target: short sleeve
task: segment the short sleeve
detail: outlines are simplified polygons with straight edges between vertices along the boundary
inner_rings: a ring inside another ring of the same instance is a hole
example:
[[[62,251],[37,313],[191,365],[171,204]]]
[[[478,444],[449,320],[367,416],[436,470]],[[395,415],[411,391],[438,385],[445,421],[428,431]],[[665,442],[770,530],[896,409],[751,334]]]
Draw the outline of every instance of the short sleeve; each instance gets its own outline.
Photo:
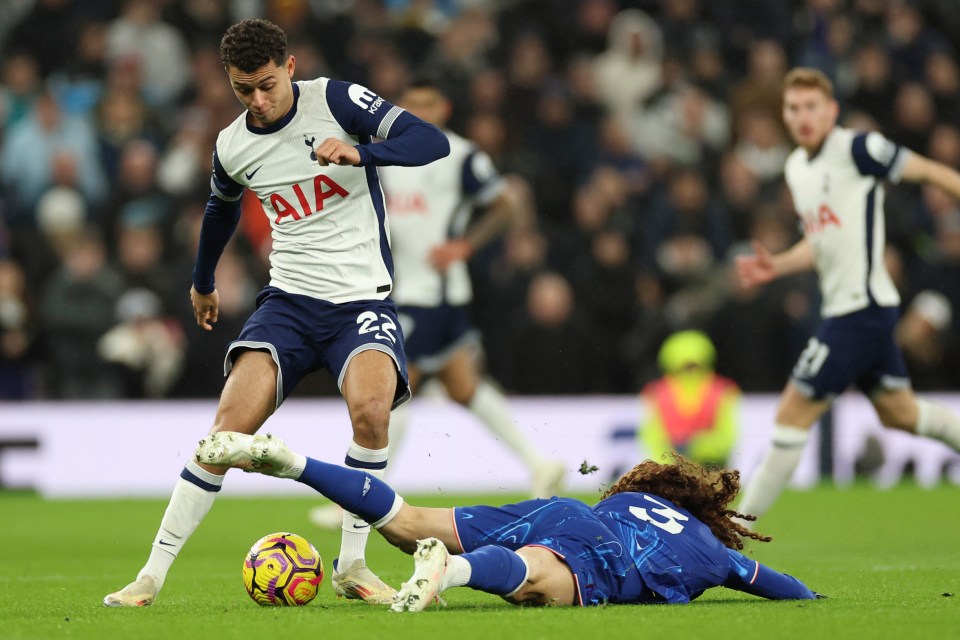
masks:
[[[326,98],[331,112],[343,130],[352,135],[360,134],[385,139],[389,138],[392,125],[404,110],[387,101],[362,85],[334,80],[328,81]]]
[[[219,159],[216,149],[214,149],[212,161],[211,192],[222,200],[230,202],[239,200],[242,195],[244,186],[232,179],[222,165]]]
[[[892,182],[898,182],[902,171],[903,165],[908,155],[909,151],[876,132],[855,135],[852,144],[852,155],[859,172],[863,175],[868,175],[888,179]]]
[[[465,158],[462,170],[462,178],[463,192],[473,198],[477,204],[486,205],[494,201],[503,190],[504,182],[488,154],[482,151],[475,150]]]

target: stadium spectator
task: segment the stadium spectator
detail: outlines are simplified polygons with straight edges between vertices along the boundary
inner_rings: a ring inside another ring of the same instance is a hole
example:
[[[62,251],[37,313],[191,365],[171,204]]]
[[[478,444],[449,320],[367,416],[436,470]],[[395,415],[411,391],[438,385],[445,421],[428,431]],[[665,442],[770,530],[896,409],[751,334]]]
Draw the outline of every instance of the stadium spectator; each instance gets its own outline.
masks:
[[[507,376],[504,381],[508,388],[516,393],[529,395],[562,394],[585,394],[597,390],[601,364],[598,358],[592,333],[577,316],[572,288],[566,278],[556,273],[545,272],[536,276],[530,283],[527,295],[527,316],[513,331]]]
[[[36,310],[29,296],[24,271],[16,261],[9,258],[0,258],[0,400],[26,400],[36,395],[39,382],[38,360],[43,356],[42,349],[36,327]]]
[[[122,276],[107,264],[105,247],[99,233],[93,230],[86,230],[70,238],[63,250],[63,266],[52,278],[41,300],[40,312],[44,327],[50,366],[48,371],[51,396],[58,399],[87,400],[118,398],[123,397],[123,378],[97,352],[97,341],[114,325],[114,308],[123,290]]]
[[[34,209],[42,193],[51,186],[58,185],[77,188],[89,204],[98,204],[107,193],[107,186],[93,131],[85,119],[63,113],[54,96],[48,92],[39,97],[31,113],[11,128],[4,137],[0,155],[0,171],[7,196],[9,224],[32,224]]]

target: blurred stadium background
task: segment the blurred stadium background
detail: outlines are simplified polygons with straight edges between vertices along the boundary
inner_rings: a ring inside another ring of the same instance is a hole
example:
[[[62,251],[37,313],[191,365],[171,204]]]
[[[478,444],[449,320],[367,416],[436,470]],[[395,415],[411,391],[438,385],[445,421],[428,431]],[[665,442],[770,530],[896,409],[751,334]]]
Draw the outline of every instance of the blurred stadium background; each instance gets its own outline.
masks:
[[[451,128],[471,138],[526,189],[529,217],[474,259],[475,319],[485,337],[488,371],[510,393],[534,438],[559,452],[569,437],[571,470],[579,463],[578,437],[611,447],[604,473],[640,454],[630,434],[640,418],[635,393],[658,375],[656,354],[664,338],[678,329],[701,328],[717,344],[718,372],[735,380],[746,393],[742,439],[762,448],[773,416],[771,404],[818,319],[815,276],[794,276],[749,294],[734,287],[729,264],[756,239],[776,251],[800,238],[781,172],[790,144],[779,121],[780,80],[791,65],[817,66],[834,79],[845,125],[884,131],[892,140],[960,169],[960,10],[949,0],[5,0],[0,21],[0,400],[0,482],[35,487],[55,438],[74,446],[84,428],[138,429],[140,447],[152,447],[139,415],[188,415],[192,434],[175,442],[162,477],[172,478],[183,461],[184,448],[205,430],[222,384],[222,354],[252,309],[255,292],[265,283],[270,231],[254,200],[246,199],[244,221],[219,266],[220,319],[212,335],[194,327],[187,295],[216,133],[241,112],[220,65],[217,48],[226,26],[243,17],[267,17],[286,29],[300,80],[325,75],[364,84],[390,101],[420,73],[436,79],[456,105]],[[960,205],[935,189],[896,184],[887,197],[888,264],[904,299],[900,337],[917,390],[940,392],[956,409],[960,398]],[[855,473],[879,468],[908,446],[885,442],[868,414],[837,409],[831,422],[865,436],[843,445],[832,435],[813,447],[807,478],[836,469],[835,455]],[[330,375],[316,375],[301,384],[293,398],[342,426],[337,432],[321,426],[325,418],[273,418],[276,430],[314,427],[315,448],[339,452],[350,432]],[[956,476],[957,459],[933,443],[899,466],[900,471],[934,459],[929,481]],[[575,395],[606,405],[581,422],[556,427],[536,418],[538,401],[567,416],[578,406]],[[56,401],[125,401],[147,399],[165,404],[61,404]],[[179,438],[161,427],[149,435],[159,444]],[[445,416],[423,399],[425,423]]]

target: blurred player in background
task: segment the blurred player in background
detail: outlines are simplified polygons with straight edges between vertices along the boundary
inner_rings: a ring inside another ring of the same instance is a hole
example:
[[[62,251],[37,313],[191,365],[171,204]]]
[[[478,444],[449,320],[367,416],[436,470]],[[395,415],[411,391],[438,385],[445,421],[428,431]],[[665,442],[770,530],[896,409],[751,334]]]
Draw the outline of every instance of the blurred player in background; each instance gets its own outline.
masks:
[[[736,383],[715,373],[716,351],[710,339],[700,331],[687,330],[673,334],[665,341],[659,352],[658,361],[663,376],[643,388],[644,419],[638,434],[644,455],[654,460],[661,460],[671,452],[677,452],[697,463],[713,467],[725,467],[737,438],[739,427],[739,404],[740,392]]]
[[[941,405],[917,398],[911,388],[904,358],[894,339],[900,298],[885,265],[884,180],[929,183],[960,199],[960,173],[893,143],[878,132],[860,133],[836,126],[839,109],[830,80],[818,70],[797,67],[786,76],[783,86],[783,118],[797,146],[785,163],[785,177],[803,227],[804,238],[784,253],[773,255],[755,243],[755,255],[738,257],[736,267],[743,287],[757,286],[799,271],[815,269],[819,277],[823,301],[821,326],[801,355],[779,402],[772,445],[747,485],[738,511],[760,517],[768,510],[790,480],[800,460],[811,426],[819,420],[835,398],[853,384],[870,397],[882,425],[937,439],[960,452],[960,418]]]
[[[511,419],[504,395],[480,373],[478,362],[480,339],[470,320],[471,284],[466,261],[478,250],[526,215],[522,195],[515,183],[500,176],[488,155],[464,138],[444,128],[453,107],[436,85],[424,79],[413,82],[401,95],[397,105],[443,130],[452,145],[449,157],[421,167],[386,167],[381,172],[390,215],[391,246],[396,268],[395,284],[391,297],[396,303],[403,332],[411,390],[415,393],[424,378],[435,376],[451,399],[471,411],[494,436],[509,447],[526,465],[532,477],[532,497],[548,497],[556,494],[563,480],[564,465],[545,459]],[[395,456],[409,419],[408,406],[395,408],[390,419],[390,448]],[[321,528],[339,523],[339,509],[333,505],[313,508],[310,519]],[[467,226],[474,207],[485,207],[485,211],[474,224]]]
[[[257,297],[257,308],[228,350],[224,368],[228,375],[211,431],[254,433],[307,373],[326,367],[336,378],[349,411],[354,434],[345,463],[381,476],[387,464],[389,410],[409,398],[402,338],[390,294],[393,268],[377,166],[389,164],[423,165],[449,153],[449,146],[441,131],[382,99],[362,86],[325,78],[292,83],[296,60],[287,54],[285,32],[266,20],[248,19],[233,25],[224,36],[219,50],[233,90],[247,111],[219,134],[213,156],[212,191],[205,212],[190,294],[198,326],[209,331],[217,320],[219,296],[214,284],[215,267],[239,220],[241,195],[246,187],[257,193],[272,226],[271,282]],[[225,469],[189,461],[179,477],[147,562],[133,583],[103,599],[107,606],[141,606],[153,603],[177,554],[209,510],[222,484]],[[334,589],[342,596],[380,603],[391,601],[395,591],[366,568],[363,556],[370,525],[345,513],[349,521],[332,578]],[[372,137],[385,141],[370,145]]]
[[[394,612],[421,611],[447,589],[461,585],[501,596],[511,603],[528,605],[583,606],[625,603],[689,603],[710,587],[723,586],[771,599],[813,599],[819,596],[794,577],[773,570],[741,554],[743,537],[767,542],[771,539],[750,531],[731,519],[739,514],[727,508],[739,489],[738,471],[709,470],[678,457],[671,465],[647,460],[623,476],[593,508],[574,498],[537,499],[499,507],[422,508],[408,505],[384,482],[364,472],[316,461],[291,452],[281,440],[270,435],[255,436],[221,431],[201,441],[195,453],[199,462],[232,466],[298,480],[372,523],[389,542],[415,557],[415,573],[401,588],[390,607]]]

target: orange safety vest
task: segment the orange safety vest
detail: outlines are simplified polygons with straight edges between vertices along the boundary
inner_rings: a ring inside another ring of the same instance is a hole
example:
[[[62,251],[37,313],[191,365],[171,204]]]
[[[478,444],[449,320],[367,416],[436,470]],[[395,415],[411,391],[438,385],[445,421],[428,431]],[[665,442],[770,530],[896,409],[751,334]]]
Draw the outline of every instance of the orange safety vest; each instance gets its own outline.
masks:
[[[713,428],[716,424],[717,414],[722,397],[728,389],[735,388],[735,384],[730,380],[712,373],[703,390],[699,404],[689,408],[681,408],[679,394],[674,393],[672,386],[666,377],[656,380],[645,386],[643,393],[655,406],[661,417],[662,423],[670,440],[675,447],[683,445],[699,432]]]

